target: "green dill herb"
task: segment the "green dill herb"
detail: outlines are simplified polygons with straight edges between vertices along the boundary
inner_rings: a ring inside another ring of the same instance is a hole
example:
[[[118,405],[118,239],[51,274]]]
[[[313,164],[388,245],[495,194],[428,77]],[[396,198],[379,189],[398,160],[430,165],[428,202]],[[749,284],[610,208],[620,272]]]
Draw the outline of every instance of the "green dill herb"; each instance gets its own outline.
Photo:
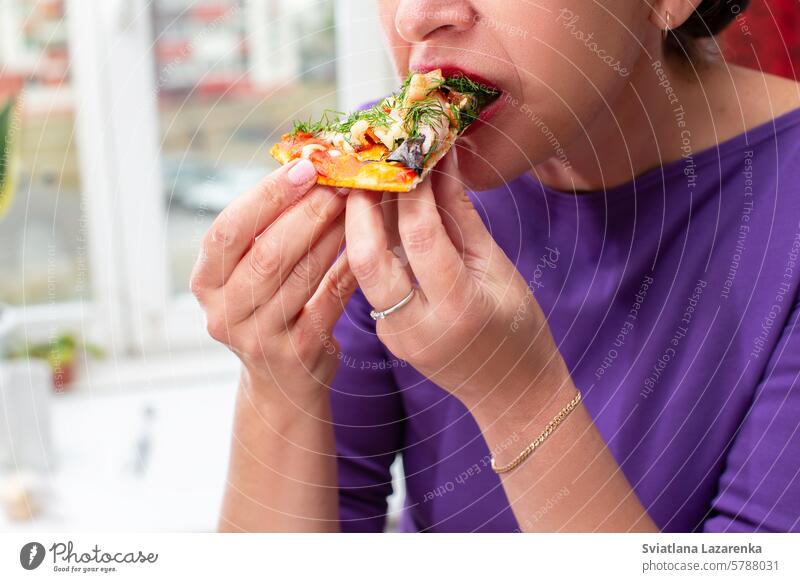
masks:
[[[293,124],[293,128],[291,134],[295,135],[299,133],[313,133],[312,129],[315,125],[316,122],[314,122],[310,119],[307,121],[294,120]]]
[[[394,121],[384,109],[384,105],[382,102],[368,109],[361,111],[360,114],[359,119],[363,119],[369,122],[370,126],[375,127],[382,127],[389,128]]]
[[[403,103],[405,99],[406,94],[412,78],[416,73],[412,71],[408,73],[406,78],[403,82],[399,90],[396,95],[397,103]]]
[[[364,119],[373,127],[389,128],[396,121],[384,109],[397,109],[404,101],[412,78],[416,73],[410,72],[402,84],[398,92],[367,109],[353,112],[348,115],[335,110],[326,109],[319,120],[295,121],[291,134],[306,133],[316,136],[324,132],[333,132],[347,135],[355,123]],[[481,109],[499,96],[500,92],[474,81],[463,75],[444,78],[431,87],[430,92],[442,88],[445,92],[454,91],[470,97],[470,105],[460,110],[455,104],[449,104],[450,111],[459,121],[459,131],[462,131],[477,118]],[[430,96],[405,108],[404,125],[411,138],[419,135],[421,126],[443,125],[443,119],[448,117],[440,100]]]
[[[336,122],[326,129],[329,131],[336,132],[345,134],[349,133],[352,127],[360,118],[360,111],[356,111],[351,113],[348,117],[343,120]]]
[[[335,110],[327,109],[323,111],[320,120],[314,121],[310,118],[306,121],[294,121],[293,126],[292,135],[299,133],[308,133],[313,135],[317,135],[327,130],[332,126],[338,123],[341,117],[345,113]]]
[[[405,109],[405,121],[404,126],[410,137],[415,137],[419,135],[421,126],[429,126],[431,127],[435,125],[442,126],[445,119],[449,120],[442,104],[440,100],[435,98],[428,98],[414,103]]]
[[[293,125],[292,135],[299,133],[308,133],[316,136],[324,132],[331,132],[347,134],[358,120],[367,120],[372,127],[390,127],[393,120],[383,109],[385,105],[383,101],[367,109],[355,111],[342,119],[345,114],[338,111],[326,109],[319,120],[295,121]]]
[[[463,75],[454,76],[446,78],[442,85],[460,93],[472,94],[479,98],[482,96],[489,98],[499,96],[499,91],[479,83]]]

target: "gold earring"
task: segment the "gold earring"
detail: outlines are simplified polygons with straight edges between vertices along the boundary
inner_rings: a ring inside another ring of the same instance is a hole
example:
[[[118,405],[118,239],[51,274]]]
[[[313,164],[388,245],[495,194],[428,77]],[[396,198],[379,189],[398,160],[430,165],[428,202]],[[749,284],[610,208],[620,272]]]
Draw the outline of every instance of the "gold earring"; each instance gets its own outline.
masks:
[[[670,32],[671,28],[671,15],[669,11],[667,10],[665,14],[666,27],[662,30],[662,40],[666,42],[668,34]]]

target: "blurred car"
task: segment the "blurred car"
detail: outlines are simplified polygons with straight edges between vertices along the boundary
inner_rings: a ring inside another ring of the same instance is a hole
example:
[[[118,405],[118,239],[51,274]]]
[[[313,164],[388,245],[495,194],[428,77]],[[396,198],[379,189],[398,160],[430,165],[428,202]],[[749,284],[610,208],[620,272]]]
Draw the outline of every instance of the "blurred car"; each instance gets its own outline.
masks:
[[[191,210],[202,209],[211,213],[218,213],[234,199],[253,188],[269,171],[268,167],[242,166],[218,166],[197,160],[183,159],[185,160],[166,159],[162,166],[164,185],[168,207],[177,206]]]

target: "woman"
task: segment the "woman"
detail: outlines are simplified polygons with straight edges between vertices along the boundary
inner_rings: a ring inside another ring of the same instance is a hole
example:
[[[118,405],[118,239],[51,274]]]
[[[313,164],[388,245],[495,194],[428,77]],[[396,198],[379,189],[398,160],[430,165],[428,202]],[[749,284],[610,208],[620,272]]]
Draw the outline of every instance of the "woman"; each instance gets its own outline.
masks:
[[[721,31],[748,2],[706,0],[487,2],[472,0],[382,0],[382,22],[398,73],[435,67],[465,71],[503,90],[499,107],[440,164],[435,175],[407,196],[354,191],[346,195],[314,184],[313,167],[302,161],[275,171],[258,188],[226,208],[209,231],[191,285],[207,313],[210,334],[236,352],[243,362],[228,483],[221,516],[221,530],[382,531],[391,483],[389,465],[401,453],[408,490],[401,528],[418,531],[715,531],[796,530],[800,527],[800,335],[798,302],[800,233],[800,100],[796,83],[724,64],[707,51],[703,38]],[[374,322],[370,310],[390,311]]]

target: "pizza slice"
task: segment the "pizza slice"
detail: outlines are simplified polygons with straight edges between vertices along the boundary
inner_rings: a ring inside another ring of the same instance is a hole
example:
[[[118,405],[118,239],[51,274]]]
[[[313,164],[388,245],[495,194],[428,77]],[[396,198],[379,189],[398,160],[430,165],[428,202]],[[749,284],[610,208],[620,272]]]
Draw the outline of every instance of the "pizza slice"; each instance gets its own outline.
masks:
[[[342,113],[328,111],[315,123],[295,122],[293,131],[284,135],[270,150],[271,155],[282,164],[301,158],[310,159],[317,171],[319,184],[338,187],[397,192],[408,192],[417,186],[450,149],[458,136],[478,118],[480,111],[499,96],[499,90],[479,84],[463,75],[444,77],[440,68],[429,72],[410,74],[397,92],[367,109],[354,112],[346,117]]]

